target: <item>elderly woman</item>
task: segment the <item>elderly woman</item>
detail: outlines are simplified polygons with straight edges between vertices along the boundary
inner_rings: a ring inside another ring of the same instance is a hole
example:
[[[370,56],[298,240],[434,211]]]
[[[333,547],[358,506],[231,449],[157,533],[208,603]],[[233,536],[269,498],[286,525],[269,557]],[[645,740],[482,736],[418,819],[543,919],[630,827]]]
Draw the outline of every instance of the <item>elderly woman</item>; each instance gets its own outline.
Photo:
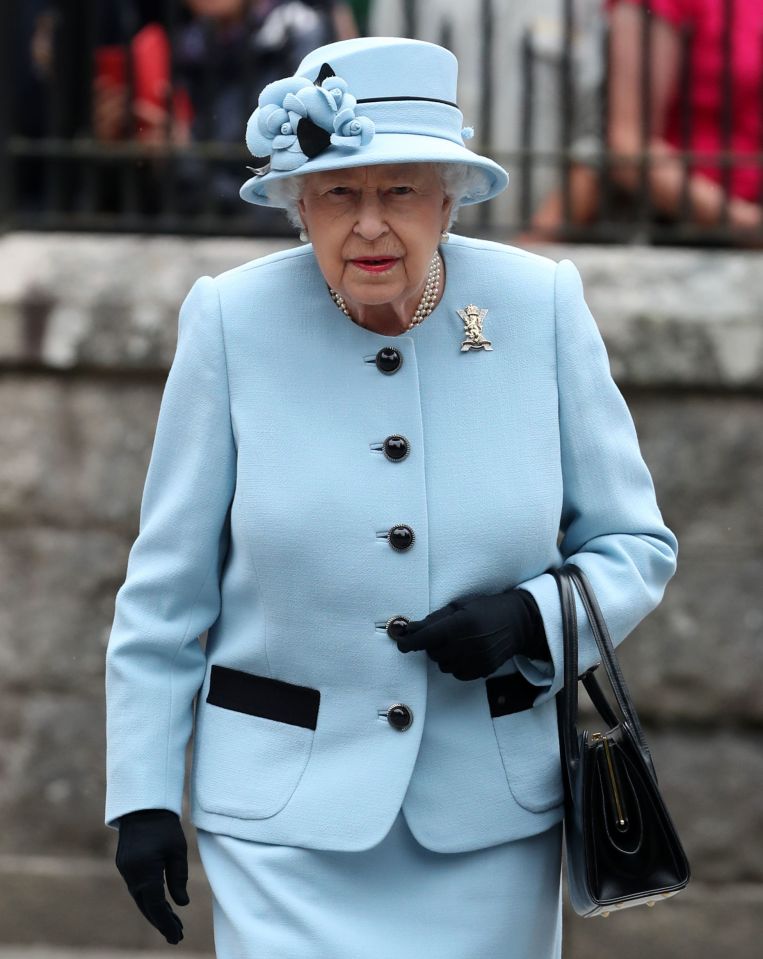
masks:
[[[367,38],[331,44],[310,54],[293,76],[266,86],[247,127],[247,142],[259,165],[241,193],[249,202],[284,208],[301,227],[304,246],[260,258],[218,276],[198,279],[181,308],[177,349],[163,396],[142,503],[139,531],[117,599],[107,658],[108,748],[107,824],[120,830],[116,862],[143,914],[174,944],[183,926],[164,896],[186,905],[186,844],[180,824],[186,747],[195,717],[190,811],[213,896],[217,956],[298,959],[550,959],[561,956],[561,833],[564,807],[555,703],[563,678],[561,615],[552,569],[573,558],[592,582],[616,644],[659,602],[676,564],[676,539],[663,522],[627,407],[610,375],[607,357],[574,264],[447,232],[459,205],[490,200],[509,182],[501,166],[466,149],[456,97],[457,60],[443,47],[405,39]],[[580,671],[597,662],[596,648],[581,611]]]

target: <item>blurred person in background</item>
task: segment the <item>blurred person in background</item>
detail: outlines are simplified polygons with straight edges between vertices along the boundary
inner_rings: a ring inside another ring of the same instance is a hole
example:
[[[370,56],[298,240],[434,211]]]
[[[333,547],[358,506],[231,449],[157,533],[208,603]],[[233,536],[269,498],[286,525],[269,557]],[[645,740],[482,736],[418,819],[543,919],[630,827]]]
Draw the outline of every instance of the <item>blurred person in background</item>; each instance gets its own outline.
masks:
[[[241,144],[240,119],[250,108],[263,86],[282,75],[284,68],[293,70],[309,50],[337,39],[338,11],[346,16],[348,8],[331,0],[200,0],[186,0],[191,16],[190,22],[179,31],[175,47],[177,84],[187,93],[191,108],[190,141]],[[200,157],[185,155],[178,166],[179,192],[188,213],[202,207],[206,193],[211,192],[218,210],[240,213],[241,162],[218,162],[211,166]],[[272,211],[258,211],[258,219],[283,223]],[[354,25],[345,18],[341,27],[346,30]],[[349,35],[358,35],[354,28]]]
[[[189,121],[189,108],[182,92],[175,91],[172,98],[171,123],[167,111],[170,88],[171,64],[170,40],[161,22],[167,6],[162,0],[109,0],[98,8],[97,36],[98,40],[93,67],[93,134],[101,142],[113,142],[135,137],[145,143],[164,142],[169,134],[176,143],[188,138],[182,133]],[[132,100],[128,88],[128,65],[133,87]]]
[[[651,88],[651,128],[648,147],[652,160],[648,176],[650,201],[655,222],[673,223],[680,215],[685,163],[675,154],[684,148],[682,112],[688,109],[690,133],[686,148],[709,156],[692,160],[688,169],[689,220],[709,227],[720,223],[724,199],[722,165],[723,42],[725,9],[731,11],[731,150],[750,159],[732,166],[729,187],[728,219],[740,242],[755,246],[762,242],[752,234],[760,229],[763,171],[753,157],[760,149],[763,112],[763,3],[759,0],[736,0],[728,5],[724,0],[603,0],[611,27],[608,87],[609,109],[607,146],[614,154],[634,154],[642,149],[641,73],[644,56],[642,18],[652,16],[649,83]],[[595,222],[601,211],[599,162],[573,164],[570,176],[571,224]],[[610,170],[613,216],[624,221],[637,218],[636,205],[641,178],[639,162],[617,164],[613,158]],[[545,199],[533,216],[531,230],[520,237],[524,241],[557,239],[563,227],[562,190],[556,190]],[[681,30],[688,26],[692,31],[690,51],[691,82],[687,90],[681,86]],[[591,138],[597,107],[592,98],[583,108],[577,131]]]
[[[98,207],[101,212],[121,212],[123,205],[123,186],[128,176],[134,191],[132,201],[142,213],[153,214],[161,209],[163,201],[163,175],[166,165],[161,155],[166,144],[181,146],[190,142],[191,107],[186,91],[171,87],[171,43],[161,19],[166,12],[166,4],[159,0],[108,0],[97,7],[95,31],[98,40],[93,56],[91,84],[92,98],[92,135],[101,144],[118,144],[125,141],[139,140],[143,154],[133,161],[124,160],[119,164],[101,164],[93,174],[97,183]],[[182,2],[177,0],[178,11],[182,10]]]
[[[368,30],[370,13],[373,0],[349,0],[349,7],[353,16],[353,21],[358,31],[359,35],[364,36],[367,34]]]
[[[26,0],[16,9],[16,19],[13,24],[15,41],[11,47],[12,63],[12,78],[11,133],[25,138],[38,139],[44,136],[49,122],[47,91],[52,73],[54,20],[47,0]],[[13,174],[22,209],[39,209],[42,199],[43,167],[39,157],[31,157],[24,163],[14,163]]]
[[[89,96],[90,68],[85,35],[78,17],[80,0],[24,0],[10,6],[4,13],[2,30],[9,30],[13,41],[9,46],[11,61],[10,120],[11,134],[36,140],[47,138],[66,141],[89,135],[90,109]],[[82,183],[81,171],[74,161],[56,156],[55,152],[50,156],[27,156],[13,161],[12,174],[22,209],[43,214],[52,195],[65,210],[75,206]]]
[[[133,137],[144,144],[150,157],[152,148],[170,143],[178,147],[190,143],[240,143],[240,117],[263,86],[279,75],[285,62],[292,70],[308,50],[337,38],[339,29],[349,36],[358,35],[348,6],[335,0],[186,0],[174,43],[160,22],[147,22],[130,35],[134,96],[129,104],[123,51],[120,46],[98,50],[100,68],[95,79],[94,127],[98,138],[107,142]],[[189,153],[174,160],[154,163],[155,206],[160,205],[164,162],[175,163],[176,209],[183,214],[194,214],[207,207],[218,212],[239,211],[240,161],[210,160]],[[145,10],[125,16],[126,7],[119,5],[123,31],[147,14]],[[263,227],[267,220],[280,227],[283,222],[269,211],[259,211],[258,218]]]

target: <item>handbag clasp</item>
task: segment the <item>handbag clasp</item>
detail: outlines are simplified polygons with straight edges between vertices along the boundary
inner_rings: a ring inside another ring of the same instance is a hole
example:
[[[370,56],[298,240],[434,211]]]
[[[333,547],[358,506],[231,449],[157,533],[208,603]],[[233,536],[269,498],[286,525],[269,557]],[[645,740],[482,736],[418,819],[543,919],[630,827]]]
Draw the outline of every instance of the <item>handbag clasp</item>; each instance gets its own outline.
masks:
[[[601,742],[604,748],[605,759],[612,799],[614,805],[615,823],[619,829],[624,830],[628,828],[628,822],[623,801],[613,755],[608,737],[601,733],[592,733],[591,740],[595,742]]]

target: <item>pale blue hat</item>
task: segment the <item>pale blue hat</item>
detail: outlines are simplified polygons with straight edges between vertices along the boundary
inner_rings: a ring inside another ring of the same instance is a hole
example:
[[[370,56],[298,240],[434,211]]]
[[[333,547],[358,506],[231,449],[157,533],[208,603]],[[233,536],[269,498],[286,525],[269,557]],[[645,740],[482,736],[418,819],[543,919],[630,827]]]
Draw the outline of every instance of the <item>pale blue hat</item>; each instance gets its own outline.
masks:
[[[247,122],[246,142],[251,154],[260,161],[253,176],[242,185],[239,195],[248,202],[268,206],[282,205],[266,196],[269,183],[303,173],[387,163],[434,162],[464,163],[484,171],[487,182],[486,191],[462,198],[465,205],[492,199],[508,185],[508,173],[496,162],[467,149],[463,142],[474,134],[471,128],[463,128],[463,116],[456,103],[458,62],[453,54],[443,47],[423,41],[402,38],[370,37],[337,42],[318,48],[303,59],[294,76],[270,83],[259,96],[258,105]]]

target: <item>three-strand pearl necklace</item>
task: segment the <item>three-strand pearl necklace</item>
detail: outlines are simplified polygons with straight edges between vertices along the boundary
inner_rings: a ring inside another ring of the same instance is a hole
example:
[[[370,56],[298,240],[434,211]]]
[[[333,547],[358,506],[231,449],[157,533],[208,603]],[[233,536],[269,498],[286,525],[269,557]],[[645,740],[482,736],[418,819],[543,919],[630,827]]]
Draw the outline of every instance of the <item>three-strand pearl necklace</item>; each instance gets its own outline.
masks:
[[[422,297],[406,330],[408,330],[422,322],[432,311],[436,303],[439,292],[441,273],[440,256],[438,251],[436,251],[430,264],[426,282]],[[338,308],[349,318],[353,319],[347,308],[343,297],[336,291],[329,288],[330,295]]]

